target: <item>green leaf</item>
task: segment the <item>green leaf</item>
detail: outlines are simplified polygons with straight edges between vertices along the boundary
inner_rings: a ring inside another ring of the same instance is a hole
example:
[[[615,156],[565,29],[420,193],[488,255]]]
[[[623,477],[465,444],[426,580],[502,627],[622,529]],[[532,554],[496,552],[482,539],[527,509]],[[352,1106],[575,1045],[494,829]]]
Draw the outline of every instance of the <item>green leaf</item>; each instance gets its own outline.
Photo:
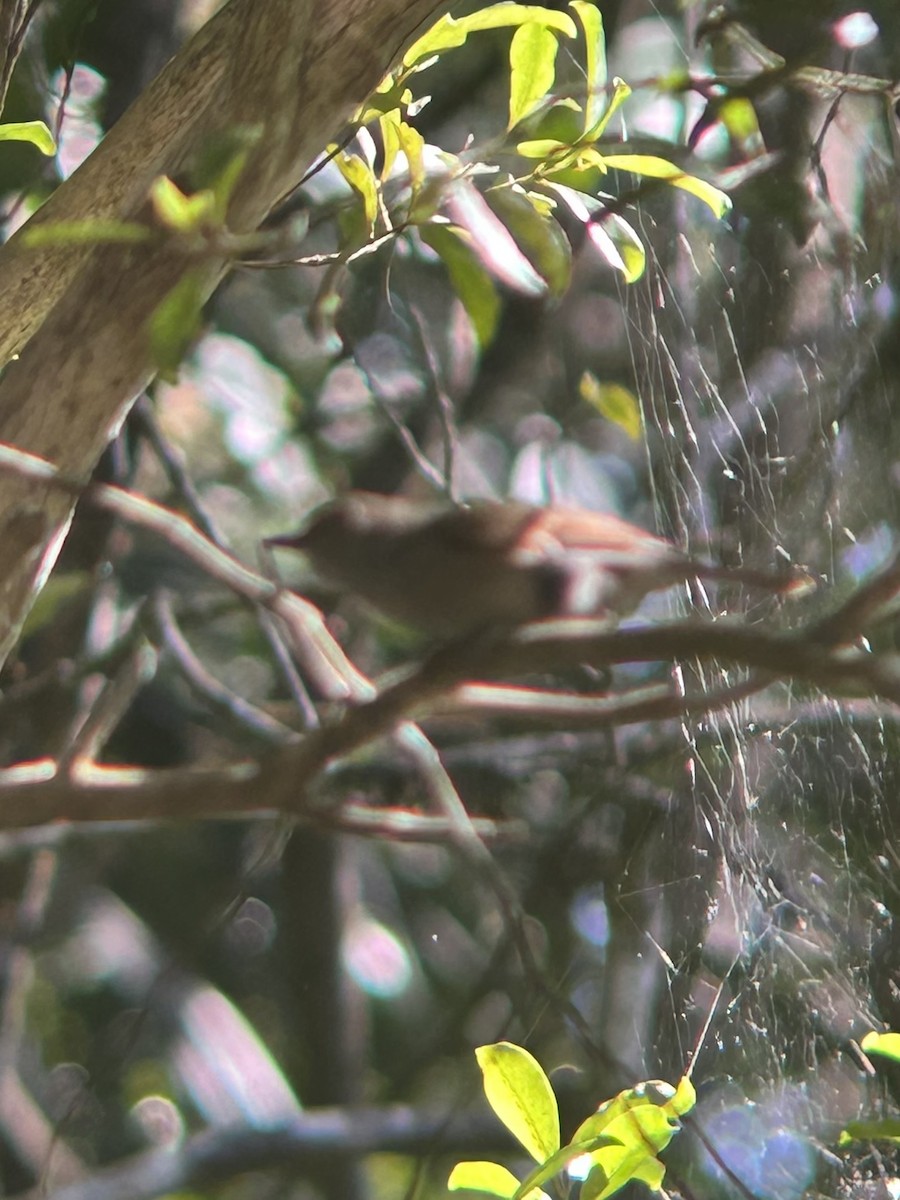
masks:
[[[0,141],[22,141],[30,143],[37,147],[45,156],[55,155],[57,148],[55,140],[46,124],[42,121],[31,121],[0,124]]]
[[[758,122],[756,111],[750,100],[742,97],[728,97],[717,106],[717,115],[731,138],[745,153],[753,155],[764,152],[764,143]]]
[[[602,1162],[598,1162],[582,1185],[581,1200],[605,1200],[633,1180],[641,1181],[653,1191],[658,1191],[664,1179],[665,1167],[656,1159],[633,1149],[624,1147],[610,1147]]]
[[[575,13],[583,28],[586,46],[586,76],[587,92],[585,108],[584,133],[588,134],[595,126],[603,113],[607,103],[605,91],[607,82],[606,46],[602,15],[597,5],[586,0],[570,0],[569,6]]]
[[[456,48],[464,44],[470,33],[505,27],[517,27],[529,22],[536,22],[569,38],[577,37],[577,29],[572,19],[565,14],[541,6],[512,3],[499,3],[457,19],[445,15],[421,38],[408,49],[401,63],[407,69],[448,49]]]
[[[855,1140],[864,1140],[873,1141],[884,1140],[900,1144],[900,1118],[884,1118],[871,1121],[851,1121],[840,1134],[839,1145],[844,1146]]]
[[[362,199],[366,236],[372,236],[378,213],[378,190],[376,178],[372,169],[360,156],[341,152],[334,159],[336,165],[344,179]]]
[[[389,178],[400,149],[400,127],[403,123],[401,118],[399,109],[393,109],[378,117],[383,150],[383,159],[380,175],[382,183]]]
[[[613,92],[604,110],[592,127],[586,130],[584,136],[584,141],[595,141],[601,137],[615,114],[625,101],[631,94],[632,88],[619,77],[613,79]]]
[[[211,220],[214,214],[216,205],[215,196],[211,190],[204,190],[187,196],[172,180],[165,176],[159,176],[152,182],[150,189],[150,199],[157,217],[164,226],[179,233],[192,233]]]
[[[642,430],[640,410],[638,403],[632,392],[618,384],[601,384],[591,372],[585,370],[579,383],[579,395],[603,416],[624,431],[628,437],[635,441],[639,440]]]
[[[554,296],[561,296],[569,285],[572,269],[572,253],[569,241],[556,219],[548,209],[546,198],[534,193],[527,193],[519,185],[491,188],[485,195],[485,199],[494,213],[500,218],[513,237],[517,245],[545,281]]]
[[[692,1110],[696,1103],[696,1092],[689,1077],[685,1076],[680,1079],[672,1099],[667,1103],[667,1107],[677,1116],[681,1116]]]
[[[547,285],[519,248],[510,232],[500,219],[493,213],[482,195],[469,180],[458,180],[445,199],[444,207],[454,223],[469,234],[471,244],[484,266],[500,281],[520,294],[533,297],[546,295]]]
[[[496,331],[500,310],[500,302],[494,282],[471,248],[465,231],[443,224],[431,223],[420,227],[420,236],[440,257],[447,269],[451,284],[471,321],[478,341],[482,348],[490,344]]]
[[[560,1148],[559,1118],[556,1099],[548,1078],[533,1056],[521,1047],[506,1042],[479,1047],[475,1054],[482,1071],[485,1094],[495,1113],[537,1162],[542,1163]]]
[[[677,1126],[663,1108],[648,1102],[632,1106],[610,1122],[604,1130],[604,1136],[615,1140],[624,1146],[631,1146],[644,1152],[656,1154],[668,1145],[673,1135],[677,1130]]]
[[[354,115],[352,121],[354,125],[368,125],[371,121],[395,112],[398,119],[406,110],[412,101],[412,92],[392,73],[385,78],[373,94],[372,93]]]
[[[177,375],[177,370],[187,350],[199,331],[201,314],[206,295],[204,273],[200,271],[188,271],[170,291],[155,309],[148,322],[148,332],[152,359],[163,378],[172,381]]]
[[[571,149],[566,143],[553,139],[533,139],[522,141],[516,145],[516,152],[525,158],[543,160],[550,159],[559,152],[567,152]]]
[[[662,1081],[648,1081],[632,1089],[626,1089],[604,1103],[578,1127],[572,1142],[584,1143],[596,1139],[614,1136],[617,1141],[629,1141],[635,1136],[643,1138],[640,1122],[631,1126],[632,1132],[627,1128],[618,1128],[616,1124],[621,1118],[641,1109],[652,1109],[661,1114],[663,1121],[675,1121],[675,1116],[671,1115],[671,1107],[678,1095],[675,1089]],[[615,1132],[610,1132],[615,1125]]]
[[[514,1195],[519,1186],[519,1181],[508,1169],[499,1164],[488,1161],[472,1161],[459,1163],[453,1168],[447,1184],[449,1190],[469,1190],[483,1192],[508,1199]]]
[[[512,129],[539,106],[552,87],[555,79],[555,62],[559,43],[553,33],[544,26],[534,21],[529,21],[519,27],[513,36],[510,48],[510,88],[508,129]]]
[[[413,127],[406,122],[400,122],[397,128],[397,133],[400,145],[407,161],[411,188],[414,197],[421,188],[425,180],[424,150],[425,144],[423,136]]]
[[[24,229],[22,235],[23,243],[30,247],[75,245],[109,243],[138,243],[150,240],[155,235],[148,227],[135,222],[121,222],[113,220],[87,218],[83,220],[61,221]]]
[[[719,219],[732,208],[732,203],[727,194],[705,181],[686,173],[674,163],[657,156],[633,154],[603,156],[607,167],[619,170],[624,170],[640,176],[663,180],[694,195],[708,205]]]
[[[861,1048],[865,1053],[885,1056],[900,1062],[900,1034],[894,1032],[882,1033],[871,1031],[862,1040],[860,1044]]]
[[[598,251],[614,269],[620,271],[627,283],[633,283],[643,275],[646,265],[646,253],[643,245],[635,231],[618,213],[605,214],[603,220],[591,220],[587,228],[588,236]]]
[[[23,629],[23,636],[28,637],[51,623],[69,599],[88,592],[92,584],[92,575],[85,571],[73,571],[60,574],[53,572],[38,595],[29,613]]]

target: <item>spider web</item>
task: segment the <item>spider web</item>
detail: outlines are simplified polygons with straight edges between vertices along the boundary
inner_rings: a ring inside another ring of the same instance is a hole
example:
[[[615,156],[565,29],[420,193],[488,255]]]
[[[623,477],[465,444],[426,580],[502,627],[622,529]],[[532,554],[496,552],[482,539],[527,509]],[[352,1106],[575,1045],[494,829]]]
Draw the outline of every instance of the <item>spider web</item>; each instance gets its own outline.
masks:
[[[869,701],[841,701],[784,683],[681,730],[685,783],[675,793],[653,867],[640,864],[667,903],[642,930],[664,974],[650,1042],[670,1047],[659,1065],[671,1073],[690,1061],[701,1099],[671,1181],[695,1195],[800,1196],[815,1182],[830,1194],[851,1193],[861,1180],[891,1176],[892,1168],[869,1149],[842,1160],[828,1150],[847,1121],[875,1108],[896,1083],[886,1071],[877,1082],[857,1042],[868,1030],[898,1023],[897,853],[895,849],[896,715]],[[740,256],[733,240],[694,229],[659,251],[647,284],[628,293],[630,343],[646,424],[649,466],[660,525],[684,545],[727,561],[771,565],[786,557],[824,580],[813,609],[821,612],[888,558],[894,514],[892,490],[882,484],[890,470],[892,388],[883,371],[885,282],[873,269],[882,249],[861,208],[843,216],[856,235],[854,254],[841,254],[841,222],[835,213],[801,246],[779,233]],[[795,619],[790,603],[753,605],[750,597],[691,596],[708,618],[724,611],[788,627]],[[686,687],[709,689],[738,682],[734,672],[685,662],[682,669]],[[881,173],[870,145],[855,167],[877,191]],[[648,222],[642,232],[652,243],[659,233]]]

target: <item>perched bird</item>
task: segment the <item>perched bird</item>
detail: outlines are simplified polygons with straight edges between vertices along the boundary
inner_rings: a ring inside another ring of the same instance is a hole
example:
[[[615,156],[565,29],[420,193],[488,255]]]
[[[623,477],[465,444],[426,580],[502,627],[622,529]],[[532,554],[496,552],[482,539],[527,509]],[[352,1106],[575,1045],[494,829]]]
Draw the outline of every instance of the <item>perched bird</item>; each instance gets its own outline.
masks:
[[[542,618],[620,615],[632,611],[647,594],[693,578],[745,584],[771,592],[787,592],[797,586],[797,577],[722,566],[689,557],[669,542],[614,516],[563,506],[537,507],[518,502],[479,502],[463,507],[353,491],[323,507],[299,533],[268,538],[265,544],[302,551],[323,581],[356,596],[387,617],[440,637],[457,637],[490,627],[512,627]]]

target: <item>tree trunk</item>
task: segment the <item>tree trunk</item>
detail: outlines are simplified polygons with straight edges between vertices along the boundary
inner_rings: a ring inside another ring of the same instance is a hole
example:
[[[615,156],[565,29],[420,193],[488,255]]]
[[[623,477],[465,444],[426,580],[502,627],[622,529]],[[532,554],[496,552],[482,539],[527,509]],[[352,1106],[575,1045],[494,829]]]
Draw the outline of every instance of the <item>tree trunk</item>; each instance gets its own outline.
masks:
[[[438,0],[334,0],[326,6],[303,0],[231,0],[191,41],[120,120],[82,167],[52,195],[26,228],[64,220],[133,219],[146,210],[148,187],[157,176],[184,173],[197,149],[241,126],[260,132],[229,204],[228,225],[233,233],[251,232],[298,180],[404,48],[446,6]],[[88,479],[101,451],[154,371],[145,330],[148,317],[192,263],[178,246],[98,245],[28,249],[20,231],[0,251],[0,362],[7,363],[0,384],[0,440],[51,460],[68,474]],[[41,582],[52,565],[71,515],[72,501],[62,493],[6,474],[0,481],[0,665],[9,655]],[[206,292],[211,292],[226,266],[224,262],[205,262]]]

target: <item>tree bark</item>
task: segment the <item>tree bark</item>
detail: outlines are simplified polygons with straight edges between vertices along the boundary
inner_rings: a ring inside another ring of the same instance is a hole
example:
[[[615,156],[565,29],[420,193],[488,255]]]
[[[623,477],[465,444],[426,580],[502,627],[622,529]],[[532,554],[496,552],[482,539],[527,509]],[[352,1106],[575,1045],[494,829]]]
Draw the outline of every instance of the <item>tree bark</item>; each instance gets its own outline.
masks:
[[[237,234],[253,231],[382,78],[397,55],[446,5],[439,0],[334,0],[326,6],[303,0],[230,0],[163,71],[112,130],[83,166],[51,196],[25,229],[63,220],[134,219],[146,209],[148,189],[158,175],[179,176],[204,144],[241,126],[260,131],[229,204],[228,227]],[[145,329],[149,316],[194,261],[177,246],[109,245],[27,248],[21,230],[0,251],[0,361],[7,364],[0,382],[0,440],[51,460],[68,474],[87,479],[109,439],[154,371]],[[72,501],[61,494],[10,475],[0,480],[0,665],[12,649],[40,585],[52,565],[71,516]],[[212,291],[227,265],[222,261],[204,263],[207,294]]]

